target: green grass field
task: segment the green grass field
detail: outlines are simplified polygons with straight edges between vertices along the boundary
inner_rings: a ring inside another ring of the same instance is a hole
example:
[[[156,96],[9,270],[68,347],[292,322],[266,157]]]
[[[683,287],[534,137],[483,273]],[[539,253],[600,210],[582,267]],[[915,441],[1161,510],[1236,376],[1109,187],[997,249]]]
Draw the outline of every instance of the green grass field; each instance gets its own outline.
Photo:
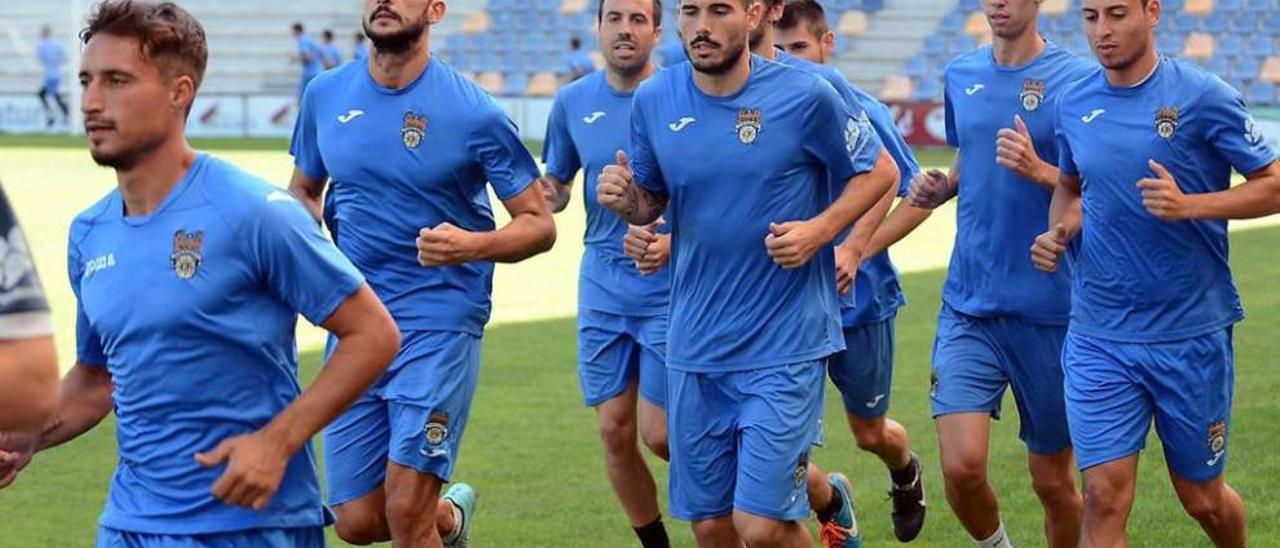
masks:
[[[559,218],[560,238],[554,251],[520,265],[500,267],[495,289],[495,322],[486,335],[481,379],[457,477],[475,485],[480,493],[480,509],[473,539],[476,546],[614,547],[634,545],[634,539],[605,479],[591,410],[581,407],[575,372],[573,310],[583,217],[578,205]],[[1233,232],[1233,264],[1250,318],[1237,331],[1237,389],[1229,476],[1249,505],[1253,546],[1280,546],[1280,458],[1280,424],[1274,420],[1280,381],[1271,361],[1280,351],[1273,327],[1280,321],[1280,294],[1271,286],[1280,275],[1280,227]],[[894,253],[906,271],[903,284],[911,303],[899,314],[898,356],[891,415],[907,425],[914,448],[925,458],[931,517],[916,546],[967,546],[967,539],[942,497],[935,436],[927,402],[930,351],[943,272],[930,266],[945,265],[953,235],[953,212],[944,209]],[[115,456],[114,432],[110,418],[94,431],[67,445],[38,456],[14,487],[0,492],[0,548],[90,546]],[[112,187],[111,173],[92,166],[82,148],[58,148],[66,142],[55,137],[38,148],[13,147],[12,138],[0,138],[0,174],[26,225],[58,317],[59,348],[64,357],[70,356],[72,303],[65,279],[65,235],[70,217]],[[877,459],[857,451],[842,422],[838,396],[829,394],[827,444],[814,457],[825,468],[845,471],[854,482],[860,518],[868,547],[894,544],[888,519],[887,479]],[[1025,471],[1025,450],[1016,437],[1016,408],[1006,401],[1006,419],[994,426],[991,455],[992,479],[1001,498],[1004,520],[1020,546],[1043,546],[1040,512]],[[1134,546],[1207,546],[1197,526],[1181,512],[1169,484],[1155,438],[1142,462],[1139,495],[1129,529]],[[286,181],[290,162],[276,143],[253,143],[257,150],[243,150],[242,143],[204,143],[225,150],[219,154],[273,181]],[[686,525],[669,521],[677,546],[693,546]],[[311,350],[303,356],[303,375],[308,381],[316,372],[318,356]],[[304,349],[315,349],[315,329],[305,327]],[[945,166],[946,155],[929,153],[922,163]],[[665,466],[655,463],[660,484],[665,483]]]

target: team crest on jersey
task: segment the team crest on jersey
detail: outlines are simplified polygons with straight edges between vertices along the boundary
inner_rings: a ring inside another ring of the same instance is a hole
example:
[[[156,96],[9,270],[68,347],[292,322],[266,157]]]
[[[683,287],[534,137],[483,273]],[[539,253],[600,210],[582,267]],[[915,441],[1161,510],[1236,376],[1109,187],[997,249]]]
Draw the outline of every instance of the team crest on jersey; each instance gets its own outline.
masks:
[[[1262,144],[1264,137],[1260,129],[1257,125],[1254,119],[1251,116],[1246,119],[1245,130],[1245,141],[1252,146],[1257,146]]]
[[[1029,112],[1036,111],[1041,105],[1045,95],[1045,80],[1024,79],[1023,88],[1020,95],[1020,98],[1023,109]]]
[[[1167,140],[1173,137],[1179,122],[1179,111],[1177,107],[1160,107],[1157,111],[1155,118],[1155,127],[1158,135],[1162,138]]]
[[[1224,421],[1216,421],[1209,426],[1208,431],[1208,437],[1207,441],[1210,449],[1215,454],[1224,450],[1226,442],[1226,427]]]
[[[416,115],[411,112],[405,112],[401,130],[403,144],[410,150],[415,149],[421,144],[428,126],[428,119],[423,115]]]
[[[430,414],[427,424],[424,426],[424,432],[425,444],[421,451],[422,455],[430,457],[437,457],[447,454],[447,450],[445,446],[449,433],[449,417],[447,413],[441,412],[434,412]]]
[[[739,110],[735,127],[740,142],[747,145],[754,143],[762,129],[762,115],[760,109],[750,109],[744,108]]]
[[[170,259],[170,263],[176,274],[181,280],[189,280],[193,278],[202,262],[203,232],[199,231],[192,233],[180,229],[175,232],[172,253]]]

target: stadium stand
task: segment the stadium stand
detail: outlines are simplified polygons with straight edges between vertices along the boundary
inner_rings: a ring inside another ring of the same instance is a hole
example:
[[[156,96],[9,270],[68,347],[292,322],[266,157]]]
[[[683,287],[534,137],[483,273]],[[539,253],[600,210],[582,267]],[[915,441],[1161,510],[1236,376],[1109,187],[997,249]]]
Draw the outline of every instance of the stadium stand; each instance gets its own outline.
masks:
[[[942,74],[947,62],[956,55],[992,40],[978,0],[826,0],[829,23],[837,35],[837,65],[856,85],[894,101],[931,101],[940,99]],[[451,0],[445,22],[433,30],[433,50],[495,95],[550,97],[566,79],[568,44],[572,37],[580,37],[598,65],[603,62],[592,37],[598,0]],[[301,20],[311,33],[333,28],[348,56],[351,35],[359,30],[358,0],[311,0],[282,7],[256,0],[186,0],[181,2],[206,23],[212,53],[205,91],[209,93],[289,93],[296,86],[298,67],[291,59],[295,45],[288,26]],[[1161,52],[1193,60],[1241,90],[1252,105],[1280,105],[1280,11],[1275,0],[1165,0],[1166,15],[1156,34]],[[37,87],[41,74],[30,52],[40,25],[51,24],[56,37],[70,42],[81,17],[69,17],[76,7],[91,4],[91,0],[26,1],[0,0],[0,58],[18,60],[0,65],[0,93],[29,93]],[[1091,55],[1079,23],[1080,0],[1045,0],[1039,25],[1043,34],[1061,46],[1080,55]],[[667,2],[668,19],[662,45],[679,52],[674,22],[676,2]]]

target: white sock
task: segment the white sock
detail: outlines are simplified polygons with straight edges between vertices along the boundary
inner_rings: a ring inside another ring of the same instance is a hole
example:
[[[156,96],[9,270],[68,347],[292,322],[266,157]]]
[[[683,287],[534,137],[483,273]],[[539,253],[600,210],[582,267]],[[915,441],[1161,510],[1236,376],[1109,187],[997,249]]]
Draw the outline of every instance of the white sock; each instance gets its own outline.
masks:
[[[454,522],[453,530],[442,539],[442,541],[447,543],[456,541],[458,537],[463,529],[463,520],[464,518],[458,506],[447,500],[442,499],[441,503],[449,504],[452,511]]]
[[[990,537],[984,540],[974,539],[975,545],[979,548],[1014,548],[1006,532],[1004,524],[1001,522],[996,532]]]

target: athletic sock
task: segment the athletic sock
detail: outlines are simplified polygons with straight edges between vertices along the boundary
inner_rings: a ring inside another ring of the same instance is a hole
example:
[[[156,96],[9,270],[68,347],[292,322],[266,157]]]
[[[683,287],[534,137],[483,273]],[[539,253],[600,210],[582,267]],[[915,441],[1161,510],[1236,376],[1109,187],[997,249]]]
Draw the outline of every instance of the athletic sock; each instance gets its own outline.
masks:
[[[661,515],[652,522],[646,525],[633,528],[637,536],[641,542],[643,548],[670,548],[670,542],[661,517]]]
[[[823,508],[816,510],[817,517],[820,523],[825,523],[830,522],[841,509],[844,503],[840,490],[832,487],[832,496],[828,504]]]
[[[1014,548],[1006,532],[1004,524],[1001,522],[996,532],[990,538],[983,540],[979,540],[975,539],[975,543],[978,548]]]

